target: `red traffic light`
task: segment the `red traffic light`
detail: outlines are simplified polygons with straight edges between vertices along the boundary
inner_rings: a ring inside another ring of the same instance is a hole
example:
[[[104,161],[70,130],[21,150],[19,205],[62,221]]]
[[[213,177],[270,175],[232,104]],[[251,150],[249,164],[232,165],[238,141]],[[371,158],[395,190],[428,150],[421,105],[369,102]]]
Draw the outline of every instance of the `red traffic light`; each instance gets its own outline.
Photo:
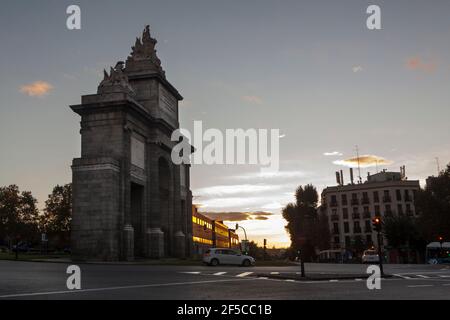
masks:
[[[443,242],[443,237],[441,236],[438,237],[439,242]]]

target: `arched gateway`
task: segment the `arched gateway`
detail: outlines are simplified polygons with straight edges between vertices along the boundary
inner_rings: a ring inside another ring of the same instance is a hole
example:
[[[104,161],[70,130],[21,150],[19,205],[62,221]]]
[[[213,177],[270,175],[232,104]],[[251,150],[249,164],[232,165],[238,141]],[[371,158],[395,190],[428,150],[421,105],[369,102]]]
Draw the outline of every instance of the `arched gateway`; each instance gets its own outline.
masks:
[[[170,138],[173,131],[179,127],[178,116],[178,103],[183,98],[167,80],[155,50],[156,40],[151,37],[148,25],[143,32],[142,39],[138,38],[126,63],[120,62],[109,73],[105,72],[104,79],[99,85],[97,94],[82,96],[82,104],[71,106],[72,110],[81,116],[81,158],[73,159],[73,198],[72,251],[74,259],[131,260],[137,257],[159,258],[164,256],[185,257],[190,255],[192,243],[191,203],[192,197],[189,185],[189,166],[174,165],[170,157],[174,143]]]

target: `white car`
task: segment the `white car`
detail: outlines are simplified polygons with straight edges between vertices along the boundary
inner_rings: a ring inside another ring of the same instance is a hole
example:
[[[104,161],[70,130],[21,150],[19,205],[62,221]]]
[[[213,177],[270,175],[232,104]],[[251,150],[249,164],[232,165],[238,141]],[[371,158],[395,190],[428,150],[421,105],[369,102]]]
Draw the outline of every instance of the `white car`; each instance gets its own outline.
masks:
[[[362,263],[379,263],[379,257],[378,253],[374,250],[365,250],[362,257]]]
[[[238,251],[230,249],[224,248],[211,248],[206,251],[203,257],[203,262],[208,265],[212,266],[223,265],[240,265],[248,267],[255,264],[255,260],[252,256],[245,255]]]

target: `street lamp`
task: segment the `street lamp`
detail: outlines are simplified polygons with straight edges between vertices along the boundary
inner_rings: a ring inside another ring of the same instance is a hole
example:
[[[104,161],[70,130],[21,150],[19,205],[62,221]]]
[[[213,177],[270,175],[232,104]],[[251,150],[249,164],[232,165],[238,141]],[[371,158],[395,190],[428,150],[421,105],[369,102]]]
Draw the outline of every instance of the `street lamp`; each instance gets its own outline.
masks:
[[[235,228],[236,232],[240,227],[244,232],[245,240],[245,244],[244,249],[246,250],[243,250],[245,254],[248,254],[248,241],[246,231],[243,227],[238,224],[236,224],[236,230]],[[242,240],[241,243],[243,242]]]

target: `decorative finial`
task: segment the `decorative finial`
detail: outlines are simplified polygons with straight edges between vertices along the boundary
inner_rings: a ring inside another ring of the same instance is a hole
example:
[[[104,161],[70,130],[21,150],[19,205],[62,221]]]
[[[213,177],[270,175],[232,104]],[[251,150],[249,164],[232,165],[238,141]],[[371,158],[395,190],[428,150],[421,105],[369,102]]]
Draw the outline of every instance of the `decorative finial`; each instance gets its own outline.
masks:
[[[126,68],[127,72],[140,71],[138,72],[147,71],[152,72],[156,72],[160,74],[164,77],[165,73],[161,66],[161,62],[157,56],[155,47],[157,43],[157,40],[151,37],[150,26],[147,25],[144,29],[142,35],[142,42],[140,38],[136,38],[135,44],[132,48],[131,55],[127,58]]]

